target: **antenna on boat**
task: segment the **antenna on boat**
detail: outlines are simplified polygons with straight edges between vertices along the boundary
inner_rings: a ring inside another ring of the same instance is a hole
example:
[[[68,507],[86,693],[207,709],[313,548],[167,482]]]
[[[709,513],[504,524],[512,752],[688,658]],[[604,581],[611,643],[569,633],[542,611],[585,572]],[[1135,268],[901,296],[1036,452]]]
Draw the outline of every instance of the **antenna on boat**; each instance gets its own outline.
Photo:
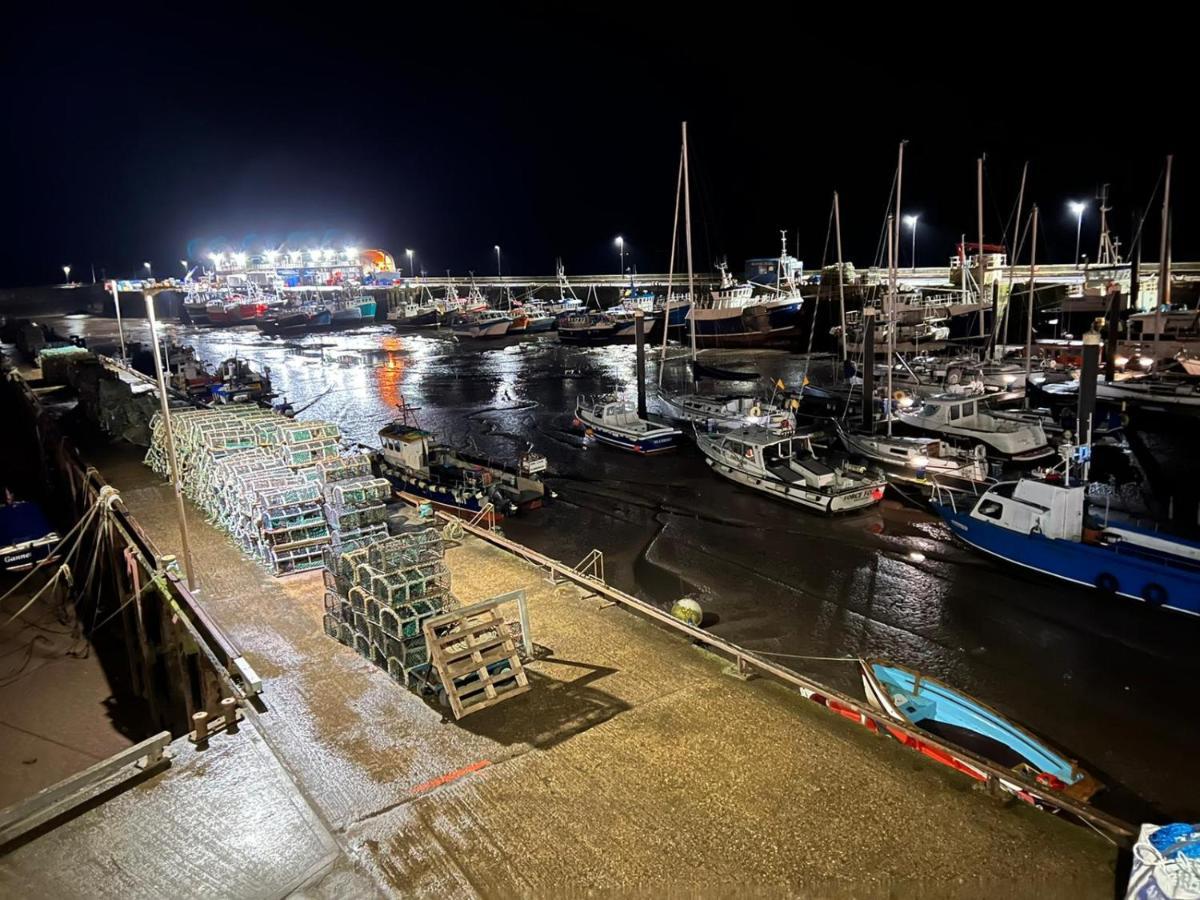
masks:
[[[977,161],[977,218],[979,241],[977,249],[979,269],[979,274],[977,287],[978,293],[979,315],[979,337],[985,337],[985,319],[983,301],[983,293],[985,285],[985,274],[983,210],[983,169],[985,156],[981,155]]]
[[[1004,333],[1007,334],[1007,323],[1011,306],[1015,264],[1020,242],[1021,224],[1021,214],[1029,164],[1027,160],[1024,164],[1018,197],[1013,231],[1012,248],[1012,254],[1009,260],[1009,271],[1007,293],[1003,316]],[[993,357],[998,360],[1000,356],[1001,323],[998,318],[993,324]]]
[[[1159,261],[1159,279],[1155,320],[1154,353],[1154,363],[1157,367],[1163,307],[1170,303],[1169,223],[1170,209],[1170,190],[1173,155],[1168,155],[1166,159],[1166,168],[1162,214]]]
[[[1034,204],[1032,210],[1031,234],[1030,275],[1028,285],[1027,312],[1025,350],[1025,383],[1024,408],[1029,409],[1029,381],[1031,376],[1032,358],[1032,343],[1034,308],[1036,296],[1035,282],[1036,274],[1036,250],[1038,215],[1038,206]]]

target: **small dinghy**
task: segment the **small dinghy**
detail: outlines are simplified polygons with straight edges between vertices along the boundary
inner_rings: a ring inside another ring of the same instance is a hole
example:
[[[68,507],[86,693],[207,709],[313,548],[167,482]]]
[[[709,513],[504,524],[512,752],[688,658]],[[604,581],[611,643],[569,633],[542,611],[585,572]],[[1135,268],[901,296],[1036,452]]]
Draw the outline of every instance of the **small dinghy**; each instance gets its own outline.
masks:
[[[870,705],[894,721],[914,725],[947,742],[957,744],[977,755],[1032,778],[1039,784],[1082,802],[1088,801],[1103,786],[1094,777],[1078,767],[1077,763],[1039,738],[979,701],[935,679],[901,665],[883,660],[861,661],[863,687]],[[986,774],[962,760],[899,730],[888,729],[890,733],[903,743],[938,761],[985,781]],[[1001,781],[1005,789],[1030,802],[1035,802],[1020,785]]]
[[[679,429],[649,421],[638,416],[636,407],[633,403],[618,397],[601,397],[592,399],[581,396],[577,401],[575,420],[577,427],[582,427],[586,434],[613,446],[643,454],[653,454],[676,448],[683,434]]]

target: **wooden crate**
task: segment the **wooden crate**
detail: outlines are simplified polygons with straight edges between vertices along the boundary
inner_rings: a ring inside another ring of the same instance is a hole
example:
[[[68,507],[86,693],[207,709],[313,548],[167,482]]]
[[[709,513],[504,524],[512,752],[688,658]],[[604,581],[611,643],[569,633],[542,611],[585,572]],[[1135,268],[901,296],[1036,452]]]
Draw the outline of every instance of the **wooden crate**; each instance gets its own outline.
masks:
[[[498,611],[499,601],[477,604],[464,610],[456,610],[426,620],[423,625],[430,661],[444,688],[456,720],[529,691],[529,684],[508,625]],[[507,664],[507,668],[493,673],[488,667]]]

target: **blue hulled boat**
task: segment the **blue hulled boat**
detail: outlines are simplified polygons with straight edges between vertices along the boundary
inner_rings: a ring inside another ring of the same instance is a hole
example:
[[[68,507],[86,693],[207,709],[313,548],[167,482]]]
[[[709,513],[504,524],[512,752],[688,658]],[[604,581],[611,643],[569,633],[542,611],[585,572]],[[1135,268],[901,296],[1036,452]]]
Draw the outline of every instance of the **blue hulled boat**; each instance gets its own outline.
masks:
[[[978,550],[1005,561],[1059,579],[1169,609],[1200,615],[1200,544],[1122,523],[1101,523],[1088,512],[1086,484],[1064,475],[1000,483],[978,497],[935,487],[933,507],[959,540]]]
[[[614,397],[603,397],[592,399],[580,396],[577,400],[575,415],[576,426],[584,429],[586,434],[610,445],[642,454],[653,454],[675,449],[682,437],[682,432],[676,428],[651,422],[638,416],[636,407],[628,401]]]

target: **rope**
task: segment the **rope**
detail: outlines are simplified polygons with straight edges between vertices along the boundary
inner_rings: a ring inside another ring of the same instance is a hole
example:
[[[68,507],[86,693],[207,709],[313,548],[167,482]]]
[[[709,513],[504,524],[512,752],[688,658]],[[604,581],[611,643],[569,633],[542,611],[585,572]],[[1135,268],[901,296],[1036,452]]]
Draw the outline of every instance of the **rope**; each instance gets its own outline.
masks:
[[[791,654],[756,650],[754,652],[759,655],[782,658],[816,661],[826,661],[851,662],[865,664],[864,660],[858,657],[827,657]]]

